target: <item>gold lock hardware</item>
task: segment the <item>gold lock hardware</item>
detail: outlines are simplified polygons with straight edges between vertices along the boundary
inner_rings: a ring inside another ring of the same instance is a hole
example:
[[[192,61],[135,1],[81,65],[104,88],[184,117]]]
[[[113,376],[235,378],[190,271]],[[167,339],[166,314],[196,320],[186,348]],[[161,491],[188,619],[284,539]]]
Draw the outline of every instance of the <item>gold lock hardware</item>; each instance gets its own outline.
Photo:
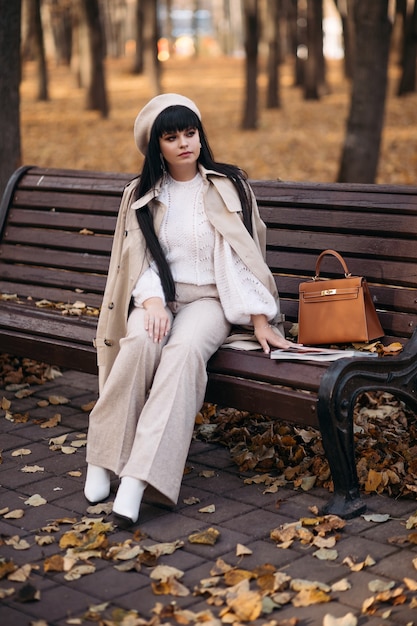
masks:
[[[321,291],[321,296],[335,295],[337,292],[337,290],[335,289],[326,289]]]

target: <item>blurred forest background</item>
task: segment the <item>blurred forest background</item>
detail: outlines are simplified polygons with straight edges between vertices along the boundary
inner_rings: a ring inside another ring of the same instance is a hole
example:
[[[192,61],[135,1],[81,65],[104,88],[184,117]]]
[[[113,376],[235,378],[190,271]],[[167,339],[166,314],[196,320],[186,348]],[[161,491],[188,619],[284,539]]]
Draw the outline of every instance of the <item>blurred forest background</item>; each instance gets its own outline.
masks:
[[[0,121],[0,191],[14,169],[22,163],[42,166],[137,172],[142,163],[133,143],[132,124],[140,108],[156,93],[175,91],[190,96],[199,105],[216,159],[238,164],[253,178],[279,178],[285,180],[364,182],[416,184],[417,162],[417,103],[416,80],[417,37],[417,0],[25,0],[13,2],[0,0],[0,99],[2,110]]]

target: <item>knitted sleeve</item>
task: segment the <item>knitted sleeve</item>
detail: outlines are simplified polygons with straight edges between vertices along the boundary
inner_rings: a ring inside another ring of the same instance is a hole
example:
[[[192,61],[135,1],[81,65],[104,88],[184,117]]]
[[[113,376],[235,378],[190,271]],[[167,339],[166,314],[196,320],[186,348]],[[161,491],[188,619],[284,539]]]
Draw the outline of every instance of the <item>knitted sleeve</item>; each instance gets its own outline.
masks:
[[[156,270],[150,265],[144,273],[140,276],[132,293],[135,307],[142,307],[145,300],[151,297],[158,297],[162,299],[164,307],[166,302],[160,278]]]
[[[251,315],[264,314],[269,321],[274,318],[277,312],[277,305],[275,299],[268,289],[261,283],[220,234],[216,232],[214,259],[214,268],[217,288],[226,317],[231,324],[246,325],[251,322]]]

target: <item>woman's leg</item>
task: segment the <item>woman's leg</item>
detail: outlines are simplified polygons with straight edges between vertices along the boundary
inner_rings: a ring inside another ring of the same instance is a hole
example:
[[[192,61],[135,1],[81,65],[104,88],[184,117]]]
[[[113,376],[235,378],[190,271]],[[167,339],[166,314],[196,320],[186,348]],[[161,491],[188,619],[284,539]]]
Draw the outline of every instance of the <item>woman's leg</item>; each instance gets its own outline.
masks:
[[[121,473],[122,477],[131,477],[148,484],[173,503],[177,502],[181,481],[195,422],[195,417],[203,404],[207,380],[206,365],[209,358],[224,341],[230,330],[230,325],[225,318],[220,302],[214,298],[202,298],[179,307],[174,319],[169,339],[162,351],[160,362],[156,372],[150,393],[139,419],[129,459]]]
[[[134,308],[129,316],[127,336],[121,340],[119,354],[89,419],[87,454],[88,469],[85,490],[85,495],[90,502],[97,502],[108,496],[110,487],[110,470],[119,475],[129,457],[135,434],[137,423],[153,380],[165,340],[159,344],[155,344],[144,329],[144,309]]]

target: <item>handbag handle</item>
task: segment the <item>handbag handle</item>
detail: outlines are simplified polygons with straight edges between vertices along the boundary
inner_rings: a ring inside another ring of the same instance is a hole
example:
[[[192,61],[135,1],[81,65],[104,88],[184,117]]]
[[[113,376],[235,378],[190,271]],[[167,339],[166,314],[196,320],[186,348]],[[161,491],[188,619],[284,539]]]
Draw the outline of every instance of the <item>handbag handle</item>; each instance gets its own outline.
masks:
[[[338,259],[342,266],[346,277],[350,277],[352,275],[349,271],[346,263],[342,256],[336,251],[331,249],[327,249],[322,252],[317,259],[316,263],[315,276],[313,280],[319,280],[320,267],[322,259],[326,255],[333,255]]]

